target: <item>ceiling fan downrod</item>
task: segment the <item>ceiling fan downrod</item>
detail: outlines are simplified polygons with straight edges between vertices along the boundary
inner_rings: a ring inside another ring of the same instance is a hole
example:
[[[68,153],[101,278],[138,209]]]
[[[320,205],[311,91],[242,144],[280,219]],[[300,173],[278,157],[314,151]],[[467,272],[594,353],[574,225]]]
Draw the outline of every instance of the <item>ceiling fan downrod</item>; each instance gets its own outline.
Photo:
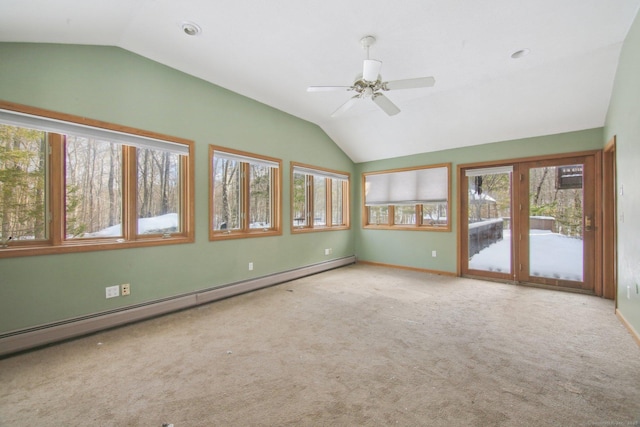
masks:
[[[370,59],[370,48],[376,41],[375,37],[369,35],[364,37],[360,41],[361,45],[366,51],[366,59],[364,60],[362,80],[373,83],[379,79],[379,72],[382,66],[382,62],[374,59]]]

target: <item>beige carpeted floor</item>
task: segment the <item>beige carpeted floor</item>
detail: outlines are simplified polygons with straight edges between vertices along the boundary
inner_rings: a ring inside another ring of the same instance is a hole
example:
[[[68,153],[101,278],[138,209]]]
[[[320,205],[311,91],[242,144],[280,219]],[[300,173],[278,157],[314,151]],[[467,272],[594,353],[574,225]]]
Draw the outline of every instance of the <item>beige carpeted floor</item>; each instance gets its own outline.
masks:
[[[614,315],[613,302],[590,296],[369,266],[353,265],[196,308],[0,360],[0,426],[158,426],[171,422],[175,427],[208,426],[569,426],[640,425],[640,348]]]

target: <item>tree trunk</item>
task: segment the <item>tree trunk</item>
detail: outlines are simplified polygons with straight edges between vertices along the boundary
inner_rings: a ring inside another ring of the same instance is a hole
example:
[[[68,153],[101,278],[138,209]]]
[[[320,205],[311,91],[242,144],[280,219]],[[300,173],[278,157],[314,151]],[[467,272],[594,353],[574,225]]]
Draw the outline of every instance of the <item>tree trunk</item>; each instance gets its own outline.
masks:
[[[534,199],[534,203],[537,207],[539,200],[539,199],[543,184],[548,173],[548,169],[546,166],[543,170],[543,173],[541,178],[537,186],[536,193]]]
[[[109,162],[108,185],[109,212],[108,225],[111,226],[115,225],[118,220],[116,200],[115,187],[115,166],[114,164],[116,160],[115,151],[118,148],[116,144],[110,144],[109,153]]]
[[[142,178],[143,193],[142,196],[142,202],[139,211],[139,217],[147,217],[149,209],[149,197],[148,176],[149,154],[149,150],[144,150],[144,156],[141,169],[138,176]],[[140,162],[137,163],[140,165]]]

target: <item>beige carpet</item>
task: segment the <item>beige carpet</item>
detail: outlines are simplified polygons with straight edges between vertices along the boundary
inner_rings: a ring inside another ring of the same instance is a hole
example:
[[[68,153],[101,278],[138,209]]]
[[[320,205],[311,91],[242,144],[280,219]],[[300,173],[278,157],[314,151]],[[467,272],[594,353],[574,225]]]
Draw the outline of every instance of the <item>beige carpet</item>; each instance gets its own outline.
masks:
[[[208,426],[531,426],[640,425],[640,349],[614,315],[613,302],[596,297],[370,266],[354,265],[215,303],[0,360],[0,426],[158,426],[171,422],[175,427]]]

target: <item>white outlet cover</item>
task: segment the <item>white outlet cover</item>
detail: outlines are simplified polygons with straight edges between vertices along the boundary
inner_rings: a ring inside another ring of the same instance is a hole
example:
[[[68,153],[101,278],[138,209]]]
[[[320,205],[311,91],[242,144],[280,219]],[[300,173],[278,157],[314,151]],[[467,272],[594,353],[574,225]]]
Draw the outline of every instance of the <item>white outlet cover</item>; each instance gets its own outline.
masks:
[[[105,290],[106,298],[112,298],[117,297],[120,295],[120,291],[119,286],[115,285],[115,286],[106,287]]]

